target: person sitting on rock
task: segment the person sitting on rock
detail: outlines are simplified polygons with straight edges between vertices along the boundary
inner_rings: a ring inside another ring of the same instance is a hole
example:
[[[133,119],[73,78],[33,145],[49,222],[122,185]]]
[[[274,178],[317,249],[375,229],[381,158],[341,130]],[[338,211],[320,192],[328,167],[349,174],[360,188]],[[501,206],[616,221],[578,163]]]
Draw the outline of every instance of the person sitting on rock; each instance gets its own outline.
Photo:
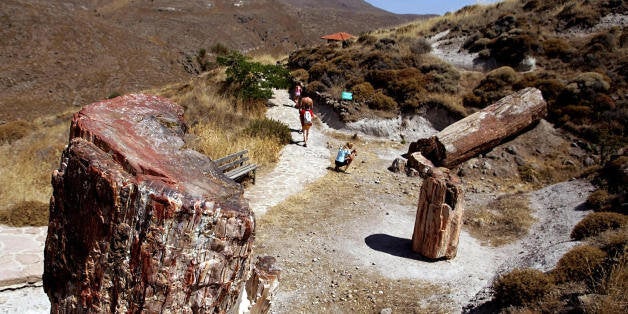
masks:
[[[338,172],[341,171],[340,167],[346,166],[343,172],[347,172],[349,166],[354,159],[357,155],[357,150],[353,148],[353,143],[348,142],[340,148],[336,157],[335,162],[335,166],[334,170]]]

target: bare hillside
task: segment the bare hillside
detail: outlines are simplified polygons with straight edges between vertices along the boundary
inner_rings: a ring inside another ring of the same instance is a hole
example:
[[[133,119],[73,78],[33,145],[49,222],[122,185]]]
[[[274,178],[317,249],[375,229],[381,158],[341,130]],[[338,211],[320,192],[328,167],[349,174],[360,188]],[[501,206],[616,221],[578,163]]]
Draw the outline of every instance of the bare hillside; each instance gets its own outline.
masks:
[[[0,121],[27,119],[58,112],[73,106],[80,106],[114,94],[132,92],[179,81],[195,73],[194,65],[197,52],[220,43],[229,48],[246,52],[252,50],[285,53],[298,47],[317,42],[324,32],[342,30],[358,33],[382,26],[401,23],[419,17],[397,15],[374,8],[363,1],[284,1],[270,0],[248,1],[176,1],[166,0],[144,1],[106,1],[102,0],[82,1],[7,0],[0,2],[0,40],[3,48],[0,54]]]

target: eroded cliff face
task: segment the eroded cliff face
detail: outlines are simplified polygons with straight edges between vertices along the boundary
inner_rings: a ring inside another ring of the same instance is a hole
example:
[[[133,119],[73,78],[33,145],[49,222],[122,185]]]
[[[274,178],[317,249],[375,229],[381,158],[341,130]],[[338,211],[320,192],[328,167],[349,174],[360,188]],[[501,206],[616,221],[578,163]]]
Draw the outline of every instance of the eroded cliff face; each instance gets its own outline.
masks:
[[[183,149],[185,128],[182,108],[166,99],[148,95],[133,94],[93,104],[73,115],[69,144],[63,153],[60,167],[52,176],[53,192],[50,207],[50,219],[45,251],[44,288],[50,299],[53,312],[159,312],[171,310],[178,312],[204,312],[225,311],[233,306],[248,275],[255,225],[253,214],[244,198],[241,186],[225,177],[208,158],[194,151]]]

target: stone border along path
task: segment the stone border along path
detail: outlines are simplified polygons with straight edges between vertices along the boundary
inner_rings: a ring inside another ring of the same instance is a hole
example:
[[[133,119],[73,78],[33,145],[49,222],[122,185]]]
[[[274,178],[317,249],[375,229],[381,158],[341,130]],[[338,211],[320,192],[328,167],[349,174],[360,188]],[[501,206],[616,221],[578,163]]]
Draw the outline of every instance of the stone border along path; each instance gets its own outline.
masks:
[[[258,217],[263,215],[269,208],[278,204],[291,195],[300,191],[308,184],[323,176],[331,164],[331,157],[324,132],[330,128],[316,120],[310,131],[307,147],[303,147],[303,135],[297,132],[301,129],[297,109],[286,90],[273,90],[274,97],[268,101],[274,106],[267,110],[266,117],[288,124],[292,131],[293,144],[286,145],[281,151],[279,161],[274,169],[259,175],[255,184],[248,187],[245,191],[245,197],[249,199],[250,207]],[[48,227],[35,227],[17,228],[0,225],[0,313],[50,313],[50,303],[42,287],[41,277],[43,273],[44,258],[43,254]]]
[[[324,133],[330,128],[320,122],[320,119],[315,119],[314,123],[310,130],[307,147],[303,146],[303,134],[297,133],[301,128],[297,109],[293,107],[295,103],[290,98],[287,90],[273,90],[273,98],[268,101],[274,106],[267,109],[266,118],[277,120],[288,125],[292,132],[293,144],[286,145],[280,153],[280,158],[274,169],[257,177],[255,184],[247,187],[244,194],[257,217],[264,215],[268,209],[280,203],[290,195],[300,192],[308,184],[323,176],[328,171],[327,167],[331,166],[331,153],[327,144],[328,139]]]

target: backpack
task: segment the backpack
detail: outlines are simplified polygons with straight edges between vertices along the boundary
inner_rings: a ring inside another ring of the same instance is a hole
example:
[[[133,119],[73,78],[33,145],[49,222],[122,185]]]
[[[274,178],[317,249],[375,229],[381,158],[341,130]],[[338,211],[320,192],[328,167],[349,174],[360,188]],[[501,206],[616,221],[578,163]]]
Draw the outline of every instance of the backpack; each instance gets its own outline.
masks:
[[[306,110],[304,113],[303,118],[304,116],[304,123],[308,125],[311,125],[312,123],[312,115],[311,110]]]

